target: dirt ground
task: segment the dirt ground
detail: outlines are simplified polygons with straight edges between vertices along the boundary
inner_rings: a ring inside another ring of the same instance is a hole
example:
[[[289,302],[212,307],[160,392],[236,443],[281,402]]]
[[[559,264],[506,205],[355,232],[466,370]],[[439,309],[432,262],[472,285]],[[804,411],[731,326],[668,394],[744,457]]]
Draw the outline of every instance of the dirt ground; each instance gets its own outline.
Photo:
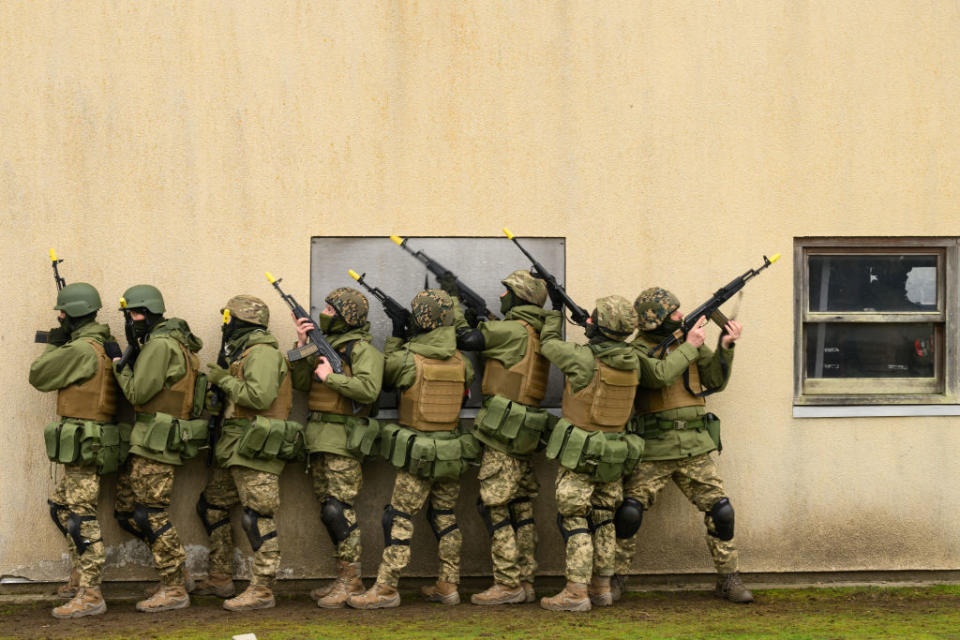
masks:
[[[482,608],[468,604],[468,594],[460,606],[448,607],[426,603],[415,594],[405,591],[401,608],[381,611],[319,610],[303,595],[284,595],[274,609],[238,614],[222,610],[219,598],[196,598],[189,609],[148,616],[134,611],[135,598],[108,599],[109,609],[105,615],[66,621],[55,620],[48,612],[56,600],[19,604],[0,604],[0,638],[225,638],[244,633],[255,633],[258,640],[304,638],[461,638],[465,637],[572,638],[785,638],[919,638],[960,639],[960,586],[913,588],[780,589],[759,591],[754,605],[735,605],[721,601],[704,591],[630,593],[614,607],[598,609],[586,614],[553,614],[535,604]]]

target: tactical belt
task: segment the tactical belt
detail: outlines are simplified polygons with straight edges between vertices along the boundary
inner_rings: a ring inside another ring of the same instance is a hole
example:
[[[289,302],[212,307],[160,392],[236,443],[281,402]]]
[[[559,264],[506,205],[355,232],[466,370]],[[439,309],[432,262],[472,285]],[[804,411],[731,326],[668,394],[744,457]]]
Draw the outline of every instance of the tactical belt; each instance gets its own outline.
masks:
[[[642,435],[645,437],[654,438],[662,436],[666,431],[675,430],[682,430],[701,429],[705,426],[703,418],[697,418],[689,421],[679,420],[643,419],[642,423],[643,429]]]
[[[352,416],[329,413],[318,411],[310,411],[307,415],[307,422],[315,421],[342,424],[346,424]]]

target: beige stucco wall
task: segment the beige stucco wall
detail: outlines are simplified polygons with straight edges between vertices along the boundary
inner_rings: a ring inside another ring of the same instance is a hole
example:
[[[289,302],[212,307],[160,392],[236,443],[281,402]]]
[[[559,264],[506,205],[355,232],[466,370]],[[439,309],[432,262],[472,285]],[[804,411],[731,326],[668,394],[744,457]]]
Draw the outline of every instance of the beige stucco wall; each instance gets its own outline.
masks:
[[[507,223],[517,235],[566,236],[569,291],[580,300],[615,292],[632,298],[644,285],[664,283],[690,304],[767,254],[783,251],[785,259],[751,284],[740,315],[746,327],[729,390],[712,403],[726,425],[721,468],[736,510],[744,571],[951,569],[960,564],[960,491],[953,453],[960,449],[957,418],[791,419],[793,349],[791,239],[804,235],[959,235],[960,15],[954,2],[311,2],[5,2],[0,4],[0,265],[4,276],[0,320],[3,447],[0,451],[0,574],[47,580],[65,575],[64,544],[47,517],[44,499],[54,483],[41,446],[41,427],[54,415],[54,397],[36,393],[26,382],[34,330],[52,325],[52,284],[45,250],[56,247],[68,281],[89,281],[101,289],[112,330],[123,335],[114,303],[126,286],[148,280],[163,289],[171,314],[185,317],[210,346],[217,342],[217,310],[229,294],[251,291],[282,311],[261,272],[281,273],[291,291],[306,300],[311,235],[491,235]],[[698,514],[670,487],[645,523],[638,572],[709,571]],[[286,576],[316,576],[330,572],[329,544],[301,465],[284,474],[281,531]],[[119,532],[109,519],[109,486],[102,507],[111,561],[107,579],[149,578],[145,549]],[[373,569],[381,543],[378,513],[387,500],[391,475],[377,462],[361,501],[367,572]],[[195,463],[177,480],[175,513],[196,564],[204,536],[190,514],[205,471]],[[471,478],[460,503],[467,544],[466,573],[488,573],[487,542],[472,507],[477,487]],[[550,499],[539,505],[544,570],[561,570]],[[421,526],[411,573],[433,571],[433,537]],[[553,468],[540,466],[544,497],[551,494]],[[293,340],[292,326],[277,326],[282,341]]]

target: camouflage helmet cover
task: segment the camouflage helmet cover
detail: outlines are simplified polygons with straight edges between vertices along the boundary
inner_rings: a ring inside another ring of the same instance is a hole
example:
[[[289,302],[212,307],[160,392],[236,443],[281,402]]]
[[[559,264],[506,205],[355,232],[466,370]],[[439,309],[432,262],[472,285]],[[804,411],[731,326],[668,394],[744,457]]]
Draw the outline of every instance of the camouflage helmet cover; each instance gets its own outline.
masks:
[[[525,270],[518,270],[513,272],[500,282],[509,289],[519,298],[525,301],[535,304],[539,306],[543,306],[547,298],[547,289],[544,281],[531,275],[529,271]]]
[[[640,292],[633,305],[639,319],[640,329],[646,331],[651,331],[659,327],[667,317],[680,307],[680,302],[674,294],[660,287],[652,287]]]
[[[95,312],[101,308],[101,301],[98,291],[89,283],[77,282],[65,286],[58,292],[55,310],[63,311],[66,315],[73,318],[83,316]]]
[[[637,325],[637,316],[629,301],[620,295],[611,295],[596,300],[596,319],[598,330],[605,336],[611,339],[620,341],[624,340],[633,332]]]
[[[166,310],[161,292],[155,286],[143,284],[132,286],[125,291],[121,299],[121,310],[143,308],[154,314],[163,314]]]
[[[452,326],[454,319],[454,306],[452,298],[441,289],[428,289],[419,292],[410,303],[414,320],[419,327],[426,330],[430,330],[445,326]]]
[[[269,308],[263,300],[254,296],[245,294],[241,294],[233,297],[227,303],[225,308],[230,311],[231,316],[240,320],[265,327],[269,324]]]
[[[362,293],[355,289],[347,287],[340,287],[329,293],[325,301],[333,307],[349,326],[354,327],[362,325],[366,320],[369,308],[368,300]]]

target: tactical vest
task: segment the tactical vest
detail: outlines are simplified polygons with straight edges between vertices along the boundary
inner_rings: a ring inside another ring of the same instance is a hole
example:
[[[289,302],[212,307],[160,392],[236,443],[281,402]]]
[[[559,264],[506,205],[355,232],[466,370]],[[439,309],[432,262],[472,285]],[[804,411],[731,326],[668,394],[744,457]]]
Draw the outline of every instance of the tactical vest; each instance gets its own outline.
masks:
[[[358,412],[354,413],[354,404],[351,399],[328,387],[320,381],[313,379],[309,394],[308,405],[310,411],[342,415],[356,415],[362,417],[368,416],[371,410],[369,405],[363,405]],[[343,375],[352,376],[352,370],[347,357],[343,357]],[[341,356],[346,356],[347,348],[337,349]]]
[[[465,367],[462,354],[456,350],[451,357],[445,360],[428,358],[418,354],[412,354],[416,367],[416,378],[413,384],[399,395],[398,420],[402,425],[423,431],[452,431],[458,426],[459,415],[464,393]]]
[[[164,388],[143,405],[134,406],[135,411],[139,413],[153,413],[162,412],[168,414],[177,419],[190,419],[195,397],[195,387],[199,369],[199,358],[181,343],[175,340],[180,349],[185,361],[186,374],[168,388]]]
[[[530,324],[524,321],[519,321],[526,330],[528,339],[526,352],[522,360],[508,369],[498,360],[489,359],[484,362],[485,369],[482,384],[482,392],[484,396],[500,395],[512,401],[529,406],[538,407],[545,396],[549,372],[549,362],[540,352],[540,337]]]
[[[57,413],[61,416],[103,422],[110,422],[116,413],[117,403],[117,387],[112,368],[112,361],[106,354],[102,344],[94,339],[85,339],[93,348],[97,357],[97,369],[93,376],[84,381],[58,390]]]
[[[685,387],[683,376],[679,376],[672,384],[663,388],[653,389],[642,387],[637,392],[635,402],[635,413],[639,416],[653,414],[672,409],[694,406],[705,406],[705,398],[692,395]],[[689,388],[696,392],[702,391],[698,367],[695,361],[688,369]],[[668,353],[672,352],[678,345],[668,348]],[[646,346],[652,347],[652,343]]]
[[[595,359],[594,376],[590,383],[584,388],[574,394],[568,379],[562,398],[562,416],[571,423],[587,431],[619,432],[624,430],[625,425],[630,416],[638,380],[637,371],[615,369]]]
[[[279,385],[277,396],[267,409],[260,411],[240,405],[231,400],[228,404],[225,414],[225,418],[251,419],[260,416],[286,420],[292,405],[292,385],[289,371],[285,371]],[[246,349],[239,358],[230,365],[229,370],[230,374],[239,379],[243,380],[243,363],[250,352],[257,344]]]

